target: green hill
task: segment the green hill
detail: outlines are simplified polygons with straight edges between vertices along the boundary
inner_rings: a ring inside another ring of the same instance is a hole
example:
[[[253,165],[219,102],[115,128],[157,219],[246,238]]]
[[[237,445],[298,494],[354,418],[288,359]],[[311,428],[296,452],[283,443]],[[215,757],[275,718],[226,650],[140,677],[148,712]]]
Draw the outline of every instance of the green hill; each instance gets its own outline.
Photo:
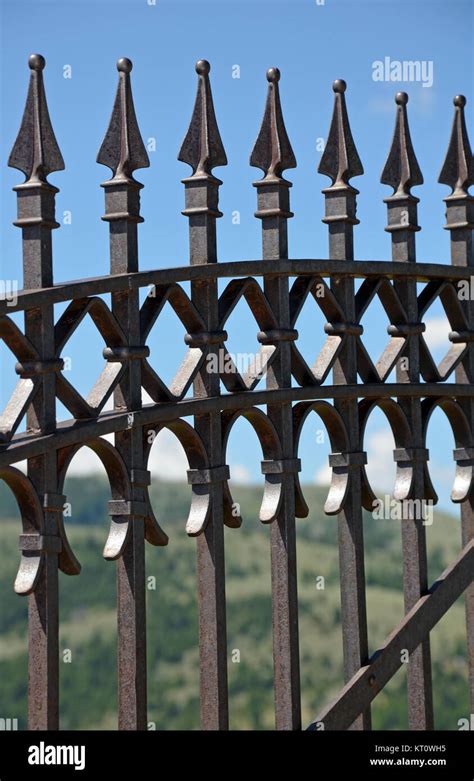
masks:
[[[107,486],[100,478],[68,478],[66,490],[73,514],[66,521],[69,539],[84,569],[79,577],[60,576],[60,651],[71,650],[71,662],[61,661],[61,728],[116,728],[116,656],[115,563],[103,561],[101,554],[107,531],[106,503],[109,497]],[[188,486],[153,482],[152,501],[158,519],[171,538],[168,548],[147,548],[147,576],[157,579],[147,591],[149,720],[158,729],[199,729],[199,685],[195,557],[195,540],[188,538],[184,530],[190,494]],[[244,523],[240,530],[225,529],[227,589],[230,705],[231,729],[273,729],[273,709],[269,530],[258,521],[260,488],[235,486],[233,498],[241,504]],[[343,684],[337,534],[337,519],[323,514],[324,490],[307,485],[304,492],[311,510],[310,518],[297,521],[303,723],[307,724]],[[0,616],[0,715],[19,719],[20,728],[26,727],[27,643],[27,600],[14,594],[12,586],[18,562],[18,535],[20,528],[17,510],[9,491],[2,485],[0,498],[2,532],[0,547],[0,592],[2,596]],[[399,521],[374,519],[367,514],[365,521],[367,591],[370,645],[373,652],[403,615],[401,550]],[[437,728],[456,729],[458,720],[469,714],[463,601],[459,600],[432,633],[435,716]],[[431,580],[436,578],[461,547],[459,521],[439,512],[428,532]],[[374,729],[402,729],[407,727],[405,683],[406,671],[403,667],[373,704]],[[232,650],[240,650],[240,663],[232,662]],[[317,588],[318,577],[324,576],[325,589]]]

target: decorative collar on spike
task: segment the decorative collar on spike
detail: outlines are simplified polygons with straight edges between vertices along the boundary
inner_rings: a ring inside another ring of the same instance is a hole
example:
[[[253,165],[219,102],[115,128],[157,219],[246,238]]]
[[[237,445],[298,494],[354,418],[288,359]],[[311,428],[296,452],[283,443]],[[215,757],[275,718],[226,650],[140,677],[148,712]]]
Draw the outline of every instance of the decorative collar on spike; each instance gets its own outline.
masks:
[[[411,187],[423,184],[423,177],[415,155],[410,135],[406,106],[408,102],[408,95],[404,92],[398,92],[395,98],[397,109],[396,121],[392,143],[381,177],[381,183],[391,186],[397,196],[410,196]]]
[[[265,180],[282,180],[282,174],[285,169],[295,168],[297,164],[285,127],[280,100],[278,83],[280,79],[280,72],[278,68],[270,68],[267,72],[267,79],[269,83],[264,115],[259,133],[250,157],[250,165],[259,168],[263,171]]]
[[[200,60],[195,64],[195,69],[198,76],[198,88],[193,112],[188,130],[178,155],[178,160],[190,165],[193,171],[192,176],[212,176],[212,171],[214,167],[227,165],[227,159],[217,124],[214,108],[209,77],[210,65],[206,60]]]
[[[455,113],[450,140],[446,156],[438,181],[451,187],[453,196],[469,196],[468,189],[474,182],[474,162],[466,127],[464,112],[464,108],[466,104],[466,99],[463,95],[459,95],[454,98]]]
[[[364,170],[355,146],[350,128],[345,99],[346,81],[339,79],[333,82],[333,90],[335,94],[334,109],[328,139],[318,167],[318,172],[331,178],[333,187],[348,187],[350,178],[364,174]]]
[[[47,182],[47,176],[51,173],[65,169],[64,162],[50,120],[44,88],[42,72],[45,66],[45,58],[38,54],[32,54],[29,58],[28,62],[31,72],[29,88],[22,123],[8,161],[8,165],[23,172],[26,177],[26,182],[31,183]]]
[[[97,157],[97,162],[110,168],[113,173],[113,181],[134,181],[133,172],[138,169],[149,167],[149,159],[139,129],[135,112],[131,87],[130,75],[133,65],[128,58],[120,58],[117,63],[117,69],[119,73],[119,81],[113,109],[108,128]]]

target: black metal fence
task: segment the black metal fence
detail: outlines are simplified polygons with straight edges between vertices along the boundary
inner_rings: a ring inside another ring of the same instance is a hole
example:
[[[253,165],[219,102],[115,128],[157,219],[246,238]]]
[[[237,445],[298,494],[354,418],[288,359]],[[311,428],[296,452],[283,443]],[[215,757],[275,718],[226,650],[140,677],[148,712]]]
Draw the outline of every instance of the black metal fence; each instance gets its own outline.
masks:
[[[32,54],[30,86],[21,127],[8,162],[27,177],[17,188],[18,220],[23,235],[24,287],[16,302],[0,302],[0,336],[17,360],[18,385],[0,420],[0,476],[15,494],[22,516],[21,562],[14,590],[29,597],[29,728],[58,729],[58,570],[76,576],[81,571],[63,528],[64,482],[72,457],[86,444],[99,456],[109,477],[111,526],[103,557],[117,562],[119,729],[146,729],[147,709],[144,545],[166,546],[168,538],[155,519],[148,497],[149,431],[167,427],[179,438],[188,458],[192,503],[186,531],[196,537],[202,728],[226,729],[228,717],[224,526],[239,527],[229,487],[225,445],[234,422],[243,415],[255,429],[262,448],[265,488],[260,518],[270,529],[276,728],[301,728],[295,521],[309,512],[299,482],[298,444],[303,424],[312,410],[321,418],[330,438],[332,480],[324,512],[338,516],[345,685],[335,701],[316,717],[312,729],[370,729],[370,703],[402,664],[402,650],[409,652],[408,679],[409,722],[412,729],[432,729],[433,719],[429,631],[465,590],[471,702],[474,710],[474,520],[472,485],[474,458],[474,303],[459,292],[470,278],[473,255],[474,199],[468,193],[474,170],[464,117],[465,97],[456,96],[453,131],[439,180],[453,190],[445,200],[451,241],[451,265],[416,262],[417,200],[410,189],[423,181],[409,134],[406,93],[397,93],[395,133],[381,181],[394,189],[386,201],[393,261],[356,261],[353,244],[357,193],[349,181],[364,172],[349,127],[343,80],[334,81],[334,113],[319,170],[332,181],[324,192],[329,240],[329,260],[289,260],[287,234],[291,184],[282,174],[297,164],[284,125],[279,94],[279,70],[270,68],[264,119],[249,162],[265,174],[257,182],[257,216],[262,222],[263,260],[217,263],[218,180],[211,171],[227,162],[215,117],[206,60],[197,62],[198,90],[191,122],[178,157],[193,170],[183,181],[190,240],[190,266],[139,272],[137,227],[140,222],[140,185],[132,173],[150,164],[136,121],[130,83],[131,61],[118,60],[119,83],[111,120],[96,161],[111,168],[113,176],[105,184],[105,217],[110,229],[110,275],[54,286],[52,252],[56,189],[46,177],[65,167],[49,118],[43,83],[44,58]],[[368,652],[362,511],[374,509],[375,496],[366,475],[363,436],[366,422],[375,405],[383,411],[393,431],[397,469],[394,496],[401,504],[405,617],[372,658]],[[431,587],[428,582],[425,524],[418,507],[437,500],[428,470],[427,423],[436,406],[444,411],[454,432],[456,475],[451,498],[461,507],[463,551]],[[88,314],[106,342],[104,370],[86,400],[66,378],[61,354],[69,338]],[[173,382],[165,385],[148,361],[147,336],[167,302],[186,328],[187,354]],[[242,298],[255,319],[260,349],[248,371],[240,372],[226,348],[226,320]],[[298,350],[298,315],[309,297],[327,318],[325,345],[311,367]],[[388,345],[375,365],[363,344],[361,317],[377,296],[390,320]],[[436,366],[424,339],[424,316],[439,298],[451,326],[447,356]],[[56,423],[56,399],[70,411],[71,421]],[[16,310],[26,313],[22,331],[8,315]],[[55,323],[54,303],[71,302]],[[27,475],[12,465],[27,458]],[[140,289],[153,287],[140,306]],[[221,295],[218,291],[219,279],[230,279]],[[154,402],[142,406],[142,388]],[[114,412],[103,410],[113,394]],[[190,281],[190,297],[179,283]],[[102,437],[114,433],[115,446]],[[182,419],[194,415],[194,427]]]

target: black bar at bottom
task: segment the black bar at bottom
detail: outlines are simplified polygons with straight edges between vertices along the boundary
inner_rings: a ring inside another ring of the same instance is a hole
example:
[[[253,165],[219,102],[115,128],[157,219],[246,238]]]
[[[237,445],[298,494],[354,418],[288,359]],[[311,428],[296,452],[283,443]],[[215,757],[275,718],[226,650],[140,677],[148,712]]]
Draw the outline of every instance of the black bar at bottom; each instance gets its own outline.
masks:
[[[189,761],[191,769],[209,766],[212,748],[229,749],[233,773],[240,770],[244,773],[255,767],[259,759],[267,772],[284,758],[291,763],[298,776],[314,776],[319,767],[325,778],[332,771],[342,777],[350,778],[359,777],[398,779],[431,777],[471,781],[474,777],[473,734],[467,729],[454,732],[327,732],[321,731],[285,732],[145,732],[88,732],[84,731],[44,732],[8,731],[0,732],[0,781],[34,778],[83,779],[115,776],[139,778],[158,771],[163,758],[170,762],[181,772]],[[226,764],[220,766],[220,773],[226,776]],[[240,751],[241,745],[254,751]]]

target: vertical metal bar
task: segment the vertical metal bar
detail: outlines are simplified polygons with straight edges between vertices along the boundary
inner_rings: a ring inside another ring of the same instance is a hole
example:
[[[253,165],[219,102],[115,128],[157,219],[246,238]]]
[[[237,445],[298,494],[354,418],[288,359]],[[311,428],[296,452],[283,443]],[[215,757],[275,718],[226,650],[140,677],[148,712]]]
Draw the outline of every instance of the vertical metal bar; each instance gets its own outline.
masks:
[[[51,126],[45,96],[42,72],[46,64],[42,55],[31,55],[28,62],[31,72],[29,89],[21,127],[9,159],[9,165],[24,172],[27,181],[14,188],[18,197],[18,218],[14,224],[22,229],[24,287],[31,289],[51,286],[53,282],[51,231],[59,226],[55,219],[55,196],[58,190],[47,181],[47,174],[64,169],[64,163]],[[60,549],[58,529],[58,510],[48,498],[57,494],[57,473],[56,450],[43,455],[28,459],[28,475],[44,504],[43,534],[56,538],[56,542],[45,551],[40,575],[34,593],[29,596],[29,697],[28,720],[30,730],[59,728],[58,576],[58,553]],[[37,350],[39,368],[38,389],[27,412],[27,427],[29,431],[45,434],[54,432],[56,425],[56,374],[59,364],[55,361],[54,312],[51,304],[25,311],[25,335]]]
[[[282,504],[276,520],[270,525],[274,678],[276,728],[280,730],[297,730],[301,727],[297,583],[294,474],[285,471],[282,476]],[[258,209],[255,216],[262,220],[262,256],[264,260],[288,259],[287,219],[293,216],[289,209],[289,189],[292,184],[280,176],[285,169],[296,167],[296,161],[285,128],[281,109],[278,83],[281,75],[277,68],[267,70],[268,92],[262,125],[250,159],[251,165],[263,169],[264,178],[254,183],[258,193]],[[281,335],[290,329],[289,290],[288,277],[265,276],[264,291],[276,318]],[[292,404],[286,403],[279,405],[268,405],[267,413],[275,428],[281,444],[283,462],[293,457]],[[281,338],[276,356],[267,371],[266,386],[269,390],[291,387],[291,343]]]
[[[33,730],[59,730],[59,648],[58,557],[58,552],[49,551],[44,554],[39,580],[33,592],[28,598],[28,643],[29,647],[28,666],[28,729]],[[53,453],[36,460],[34,466],[28,458],[28,474],[37,489],[43,488],[41,481],[41,467],[45,476],[49,473],[55,474],[55,450]],[[57,513],[44,510],[44,531],[46,535],[57,536]]]
[[[368,651],[361,488],[361,477],[359,468],[351,471],[351,487],[343,509],[338,516],[342,624],[345,680],[349,680],[368,659]],[[351,134],[344,97],[346,86],[344,80],[336,80],[333,85],[335,96],[334,112],[327,142],[318,170],[332,179],[332,186],[323,190],[325,197],[326,215],[323,220],[329,227],[329,257],[335,260],[354,260],[353,226],[359,222],[356,218],[356,196],[359,192],[348,183],[351,177],[362,174],[363,170]],[[341,352],[334,365],[332,381],[336,384],[357,384],[357,349],[355,337],[348,334]],[[334,405],[343,418],[347,430],[350,450],[355,453],[359,448],[359,428],[357,399],[347,400],[335,400]],[[353,279],[339,278],[331,280],[331,290],[343,309],[348,324],[355,323],[355,300]],[[370,709],[366,710],[354,723],[350,729],[371,729]]]
[[[467,646],[468,674],[469,690],[470,712],[474,713],[474,584],[470,584],[464,593],[465,603]],[[472,493],[461,505],[462,543],[465,547],[474,537],[474,499]],[[474,322],[470,322],[470,329],[474,326]],[[463,402],[464,409],[469,404]],[[470,377],[474,377],[474,372]]]
[[[464,111],[466,99],[462,94],[454,98],[455,112],[451,136],[445,161],[438,181],[451,187],[452,193],[445,199],[446,207],[446,229],[450,231],[451,264],[461,266],[474,266],[474,248],[473,239],[474,217],[474,199],[469,193],[469,188],[474,182],[474,162],[465,122]],[[471,713],[474,713],[474,583],[466,589],[465,597],[469,682]],[[464,546],[474,538],[474,499],[472,492],[461,505],[462,541]],[[474,381],[474,344],[470,341],[461,364],[455,370],[456,382],[473,385]],[[474,435],[474,399],[469,398],[457,400],[466,415],[471,427],[471,435]],[[470,298],[462,303],[469,331],[474,331],[474,301]],[[470,447],[474,446],[473,440]]]
[[[130,481],[130,530],[124,552],[117,562],[118,658],[118,722],[120,730],[145,730],[147,726],[146,620],[145,589],[145,530],[143,513],[137,514],[136,508],[144,505],[143,485],[134,479],[135,474],[142,474],[145,467],[141,427],[133,427],[133,411],[141,409],[141,362],[135,358],[141,344],[139,302],[138,288],[112,293],[112,311],[128,340],[125,362],[126,369],[114,393],[114,408],[131,412],[130,429],[116,433],[115,444],[125,463]],[[140,215],[140,190],[143,186],[133,178],[133,171],[150,165],[136,120],[130,83],[131,61],[123,57],[118,61],[119,83],[110,125],[96,161],[111,167],[114,177],[102,185],[105,190],[106,212],[103,218],[110,226],[110,274],[138,272],[138,245],[137,226],[143,219]]]
[[[393,261],[416,262],[415,233],[420,229],[417,223],[417,205],[419,200],[410,193],[410,187],[423,184],[423,178],[415,156],[410,137],[406,108],[408,97],[406,93],[396,93],[397,115],[392,146],[380,180],[394,188],[394,194],[384,200],[388,210],[388,225],[386,229],[391,235]],[[399,403],[406,415],[410,425],[414,455],[411,497],[415,503],[402,504],[402,539],[405,612],[409,612],[413,606],[428,589],[428,572],[425,525],[423,513],[417,511],[425,499],[425,457],[421,405],[421,398],[398,398]],[[428,636],[410,656],[407,674],[409,725],[412,730],[433,730],[433,714],[430,641]],[[420,379],[420,359],[417,326],[419,318],[416,280],[395,279],[393,285],[407,313],[409,327],[414,328],[414,333],[408,336],[404,354],[407,364],[398,363],[396,370],[397,383],[418,384]]]
[[[210,485],[211,513],[206,529],[197,539],[197,561],[200,661],[200,699],[201,727],[206,730],[228,730],[227,644],[225,583],[223,483],[218,481]],[[221,181],[212,175],[212,167],[228,164],[215,117],[209,78],[210,65],[206,60],[196,62],[198,86],[194,109],[189,128],[177,158],[193,168],[192,175],[182,180],[185,187],[186,207],[182,213],[189,218],[190,264],[197,265],[217,262],[216,219],[223,215],[218,209],[218,191]],[[209,333],[218,330],[219,323],[217,279],[191,282],[191,300],[200,313]],[[221,412],[217,411],[209,414],[195,416],[194,425],[205,446],[211,468],[222,466]],[[212,365],[205,360],[193,383],[194,395],[198,399],[218,396],[220,392],[220,375],[207,369]],[[207,355],[217,354],[219,346],[210,344]]]

